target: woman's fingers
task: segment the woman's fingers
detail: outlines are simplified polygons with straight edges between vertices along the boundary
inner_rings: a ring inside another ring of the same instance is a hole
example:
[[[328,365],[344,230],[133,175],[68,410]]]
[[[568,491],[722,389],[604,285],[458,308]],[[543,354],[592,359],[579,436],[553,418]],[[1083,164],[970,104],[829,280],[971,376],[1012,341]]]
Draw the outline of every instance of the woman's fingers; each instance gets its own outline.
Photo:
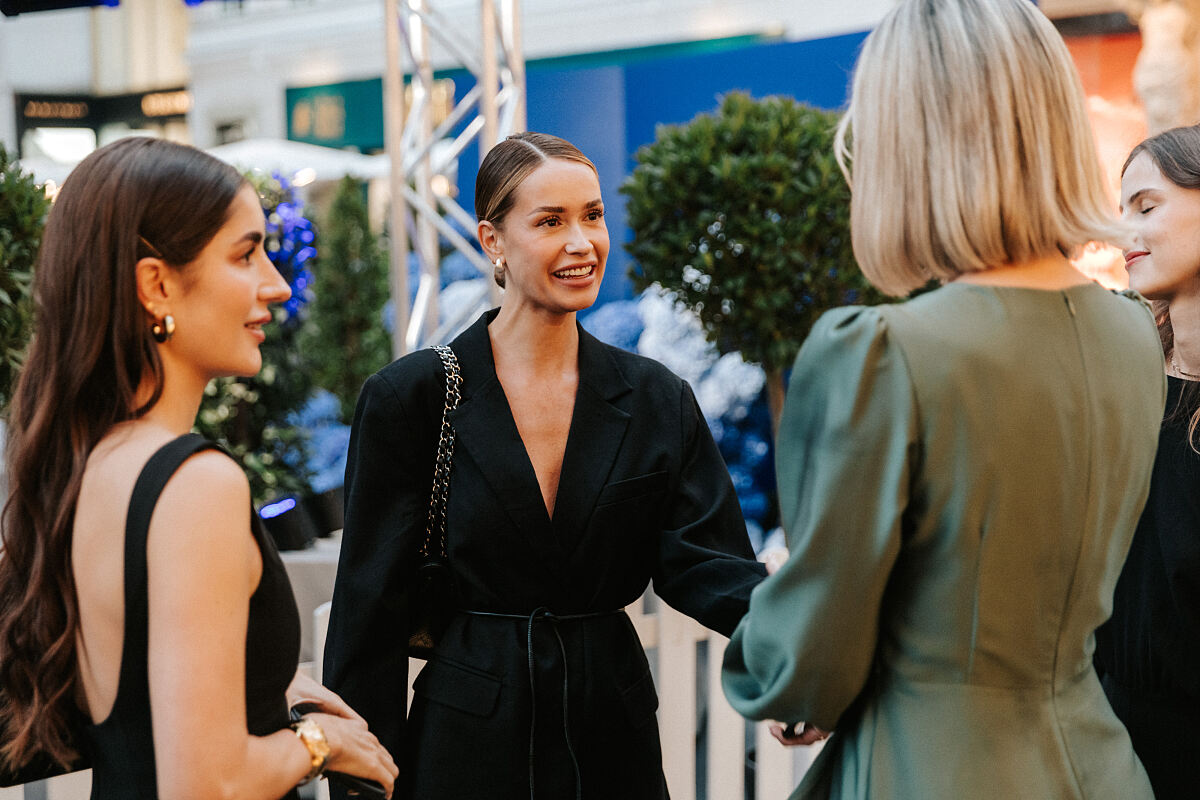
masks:
[[[306,705],[314,706],[322,712],[350,719],[363,719],[338,694],[298,671],[287,691],[289,706]]]
[[[315,714],[317,720],[325,732],[331,748],[330,758],[327,764],[328,769],[375,781],[381,784],[390,798],[398,772],[398,768],[391,756],[360,718],[354,719],[324,714]]]
[[[769,576],[776,573],[788,559],[789,553],[788,549],[784,547],[774,547],[760,554],[759,559],[766,567]]]

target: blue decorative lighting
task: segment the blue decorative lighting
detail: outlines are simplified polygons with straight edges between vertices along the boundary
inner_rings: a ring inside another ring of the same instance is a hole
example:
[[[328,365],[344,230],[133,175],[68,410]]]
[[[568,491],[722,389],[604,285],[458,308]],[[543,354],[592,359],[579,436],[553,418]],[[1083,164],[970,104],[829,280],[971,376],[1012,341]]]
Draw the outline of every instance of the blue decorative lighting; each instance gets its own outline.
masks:
[[[290,182],[283,176],[277,173],[272,176],[278,181],[284,200],[267,213],[266,228],[267,235],[266,248],[268,256],[292,289],[291,298],[283,306],[285,314],[284,324],[298,324],[297,316],[304,305],[308,302],[313,278],[306,263],[318,254],[312,243],[315,239],[313,224],[304,214],[303,202],[296,199]]]
[[[259,516],[263,519],[270,519],[279,516],[284,513],[295,508],[297,503],[295,499],[289,497],[274,503],[268,504],[262,507],[259,512]]]

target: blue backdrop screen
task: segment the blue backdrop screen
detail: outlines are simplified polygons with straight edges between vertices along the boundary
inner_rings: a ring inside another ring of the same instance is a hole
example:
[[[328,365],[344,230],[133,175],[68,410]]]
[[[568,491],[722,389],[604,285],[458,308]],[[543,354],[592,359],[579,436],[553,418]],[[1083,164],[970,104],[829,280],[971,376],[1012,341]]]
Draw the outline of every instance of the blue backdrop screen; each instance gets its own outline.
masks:
[[[636,149],[653,141],[658,124],[683,124],[699,114],[716,110],[721,95],[738,89],[757,97],[783,94],[818,107],[834,109],[844,106],[855,60],[866,32],[801,42],[770,42],[658,57],[635,57],[636,51],[611,53],[611,63],[605,63],[604,53],[551,61],[529,63],[527,69],[527,116],[529,129],[555,134],[574,142],[598,167],[612,246],[599,303],[632,297],[633,287],[627,276],[630,260],[622,246],[629,238],[623,198],[617,189],[635,165]],[[459,165],[459,199],[468,210],[473,208],[475,175],[478,168],[478,150],[474,147],[464,153]],[[473,87],[469,72],[452,72],[459,98]]]

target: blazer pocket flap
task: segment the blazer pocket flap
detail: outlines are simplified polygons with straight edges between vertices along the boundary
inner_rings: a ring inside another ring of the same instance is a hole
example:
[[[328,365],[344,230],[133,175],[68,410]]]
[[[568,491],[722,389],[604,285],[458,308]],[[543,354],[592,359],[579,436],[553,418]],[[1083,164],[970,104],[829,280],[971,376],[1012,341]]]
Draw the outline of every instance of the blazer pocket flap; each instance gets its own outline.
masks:
[[[597,501],[597,505],[603,505],[616,503],[664,491],[667,487],[669,475],[666,470],[622,480],[609,484],[602,489]]]
[[[635,728],[643,725],[653,718],[659,704],[651,673],[646,673],[643,677],[622,692],[622,701],[629,723]]]
[[[429,700],[472,715],[483,717],[489,716],[496,709],[502,682],[494,676],[440,659],[430,659],[414,684],[414,691],[424,695]]]

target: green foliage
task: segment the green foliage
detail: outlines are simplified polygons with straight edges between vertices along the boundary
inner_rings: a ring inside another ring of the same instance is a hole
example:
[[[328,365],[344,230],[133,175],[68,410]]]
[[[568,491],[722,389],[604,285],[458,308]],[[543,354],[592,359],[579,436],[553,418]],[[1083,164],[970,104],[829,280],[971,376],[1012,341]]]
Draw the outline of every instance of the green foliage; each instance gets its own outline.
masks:
[[[252,378],[227,377],[214,380],[207,386],[195,426],[197,432],[223,445],[242,465],[248,477],[254,501],[260,505],[283,495],[309,493],[307,467],[307,437],[303,430],[289,424],[288,415],[301,409],[314,387],[298,348],[302,300],[274,307],[274,323],[263,328],[267,339],[260,347],[264,367]],[[293,284],[293,265],[277,258],[279,253],[291,250],[288,239],[296,226],[282,223],[295,220],[298,209],[289,186],[274,178],[248,175],[259,194],[267,220],[266,250],[289,283]]]
[[[0,143],[0,408],[7,407],[16,378],[24,358],[32,327],[32,275],[49,204],[43,189],[35,183],[32,176],[21,172],[4,147]]]
[[[340,184],[322,233],[320,258],[315,264],[313,297],[308,307],[308,316],[300,337],[301,349],[314,382],[339,398],[343,421],[348,423],[352,418],[360,388],[368,377],[387,364],[391,356],[391,339],[382,322],[382,310],[389,296],[387,260],[369,226],[368,214],[361,183],[348,175]]]
[[[756,101],[744,93],[730,93],[715,113],[700,115],[684,126],[660,126],[655,142],[637,151],[638,165],[622,187],[633,239],[626,247],[638,264],[630,273],[639,290],[657,283],[699,316],[709,338],[721,352],[739,351],[746,361],[760,364],[772,375],[790,366],[813,323],[824,310],[848,303],[877,302],[883,298],[866,283],[853,258],[849,233],[849,190],[832,152],[837,116],[778,96]]]

